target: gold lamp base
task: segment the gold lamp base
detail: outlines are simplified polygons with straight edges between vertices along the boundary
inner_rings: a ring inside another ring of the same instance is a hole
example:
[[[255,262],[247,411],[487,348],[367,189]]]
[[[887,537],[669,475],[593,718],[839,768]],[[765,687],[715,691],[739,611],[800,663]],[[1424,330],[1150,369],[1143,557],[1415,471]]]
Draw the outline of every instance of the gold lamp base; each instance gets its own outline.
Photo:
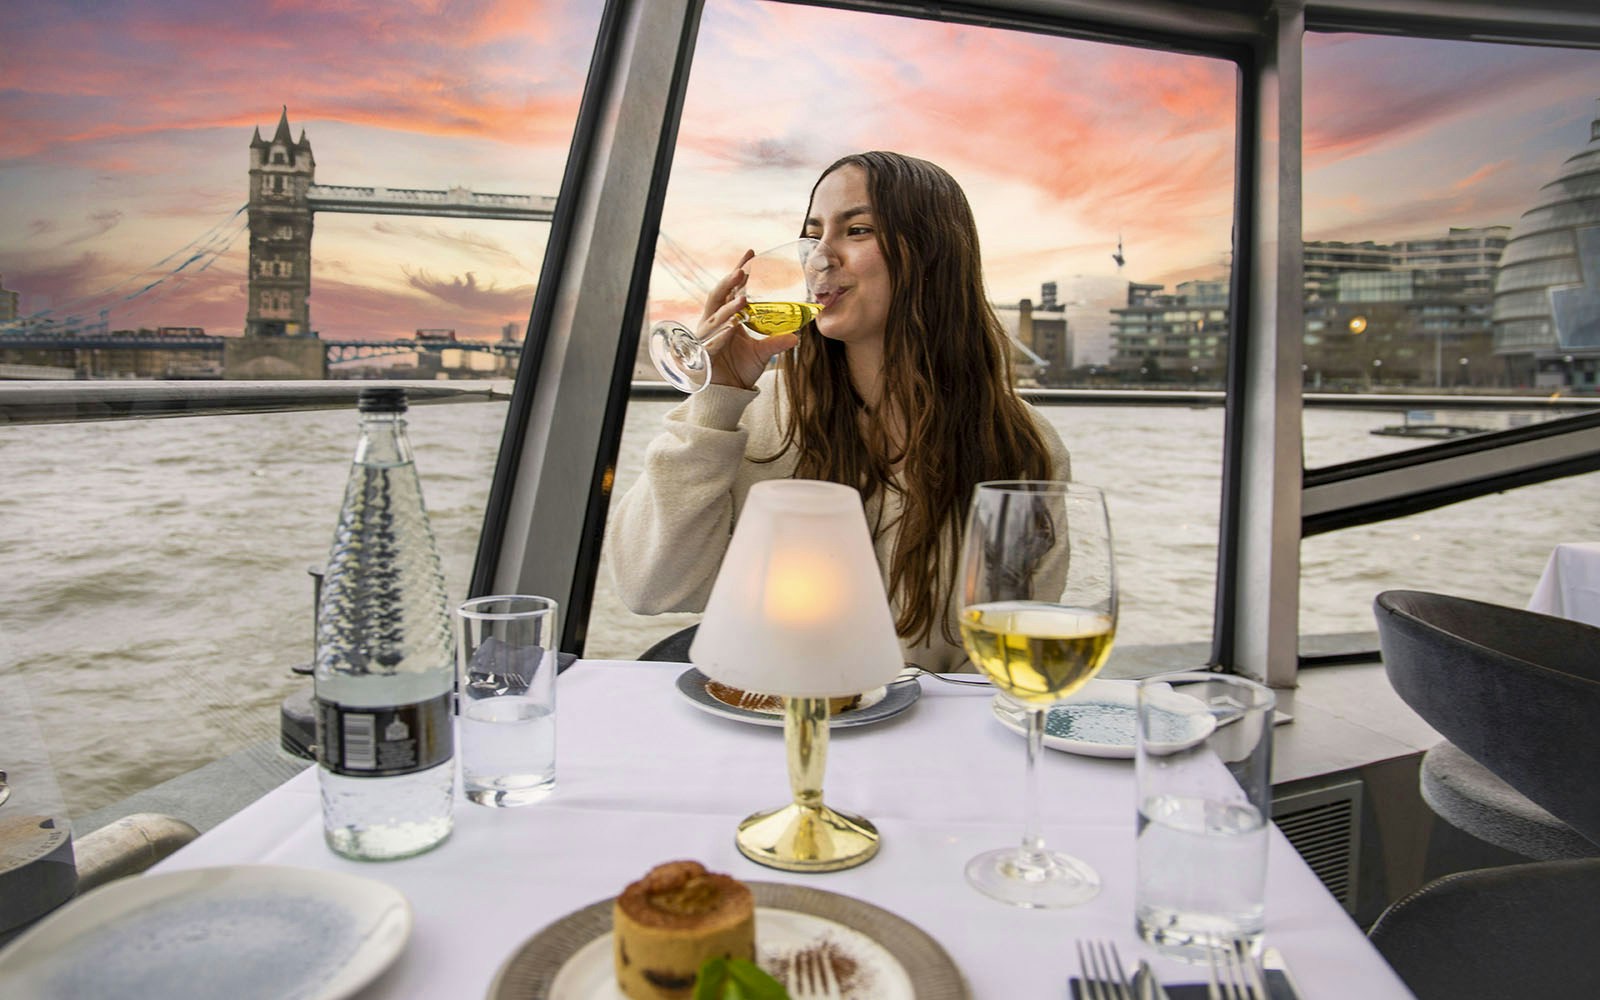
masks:
[[[741,822],[736,837],[737,848],[749,859],[765,866],[794,872],[828,872],[851,868],[869,860],[878,852],[880,837],[874,825],[864,818],[842,814],[826,806],[807,806],[792,803],[777,809],[752,815]]]
[[[784,724],[786,752],[793,802],[780,808],[755,814],[741,822],[735,840],[742,854],[761,865],[794,872],[827,872],[851,868],[870,860],[878,852],[880,836],[873,824],[864,818],[840,813],[822,804],[822,782],[827,756],[829,708],[827,698],[790,697],[785,700]]]

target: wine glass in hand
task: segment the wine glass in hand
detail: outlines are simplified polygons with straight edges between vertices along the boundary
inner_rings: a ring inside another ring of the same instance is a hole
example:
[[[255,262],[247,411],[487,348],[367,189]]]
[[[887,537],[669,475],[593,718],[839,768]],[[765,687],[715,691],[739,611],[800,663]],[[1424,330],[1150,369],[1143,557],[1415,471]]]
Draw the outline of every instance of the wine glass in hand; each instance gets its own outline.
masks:
[[[794,345],[787,335],[796,334],[821,312],[812,289],[819,275],[831,267],[832,253],[817,239],[800,239],[741,260],[740,269],[719,282],[708,295],[705,311],[695,331],[675,321],[658,322],[650,331],[649,344],[652,361],[665,379],[685,392],[696,393],[714,380],[714,365],[725,377],[724,381],[746,387],[752,385],[773,355]]]
[[[1096,488],[1069,482],[1017,481],[979,484],[970,509],[963,546],[961,634],[970,660],[1024,711],[1027,722],[1026,820],[1021,846],[990,851],[971,859],[965,875],[977,889],[1003,902],[1030,907],[1062,907],[1087,901],[1099,891],[1099,877],[1084,861],[1046,850],[1039,829],[1036,770],[1049,705],[1075,692],[1098,672],[1112,647],[1117,615],[1117,590],[1109,526],[1103,495]]]

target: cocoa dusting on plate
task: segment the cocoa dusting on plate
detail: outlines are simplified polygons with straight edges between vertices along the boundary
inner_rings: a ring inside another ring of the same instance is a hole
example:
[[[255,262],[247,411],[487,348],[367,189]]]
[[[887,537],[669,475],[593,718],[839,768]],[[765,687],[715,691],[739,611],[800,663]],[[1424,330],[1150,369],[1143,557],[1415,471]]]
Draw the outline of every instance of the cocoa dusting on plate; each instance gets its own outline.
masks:
[[[748,691],[707,679],[704,686],[705,692],[717,701],[735,708],[770,715],[782,715],[785,709],[785,697]],[[860,707],[869,695],[852,695],[828,698],[830,715],[836,715]],[[877,689],[878,698],[871,698],[874,702],[882,696],[882,689]]]
[[[707,693],[722,703],[745,710],[778,714],[783,711],[784,703],[781,696],[750,692],[713,681],[708,681],[705,686]]]
[[[843,1000],[866,1000],[874,995],[874,982],[869,969],[849,953],[844,945],[825,935],[799,951],[777,954],[763,964],[775,978],[784,983],[792,982],[796,963],[802,956],[818,958],[827,963],[838,983]]]

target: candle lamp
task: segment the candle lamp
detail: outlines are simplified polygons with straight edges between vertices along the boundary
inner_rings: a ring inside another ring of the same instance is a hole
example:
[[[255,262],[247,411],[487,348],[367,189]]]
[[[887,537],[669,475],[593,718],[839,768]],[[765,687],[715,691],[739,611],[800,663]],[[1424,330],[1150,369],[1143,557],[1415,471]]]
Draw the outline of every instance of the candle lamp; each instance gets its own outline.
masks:
[[[891,682],[903,666],[903,659],[858,491],[842,485],[810,480],[778,480],[757,484],[749,490],[690,652],[690,660],[711,679],[738,689],[784,697],[784,734],[792,799],[789,804],[749,816],[738,826],[736,845],[745,856],[763,865],[796,872],[834,871],[862,864],[877,853],[880,835],[870,821],[825,806],[822,791],[829,732],[829,699],[856,695]]]

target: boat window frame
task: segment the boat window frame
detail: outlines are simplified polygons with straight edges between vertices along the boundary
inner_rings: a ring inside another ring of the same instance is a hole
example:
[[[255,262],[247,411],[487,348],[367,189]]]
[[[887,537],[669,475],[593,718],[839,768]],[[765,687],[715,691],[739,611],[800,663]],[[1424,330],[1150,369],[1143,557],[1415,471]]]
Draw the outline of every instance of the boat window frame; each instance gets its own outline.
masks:
[[[1379,6],[1365,0],[1292,2],[1129,0],[1115,5],[1079,0],[944,3],[867,0],[773,0],[857,11],[989,26],[1223,58],[1239,67],[1230,338],[1211,666],[1292,687],[1298,667],[1299,552],[1308,477],[1301,458],[1303,287],[1300,204],[1301,180],[1302,45],[1307,31],[1351,31],[1570,47],[1600,47],[1600,15],[1578,0],[1543,0],[1511,11],[1471,0],[1399,0]],[[555,595],[567,608],[561,648],[581,654],[648,283],[648,277],[703,0],[608,0],[532,316],[482,536],[472,593],[514,590]],[[570,366],[566,357],[577,333],[571,307],[582,298],[573,286],[595,275],[614,280],[617,270],[575,259],[594,200],[612,196],[619,177],[637,177],[648,167],[650,190],[631,229],[638,234],[609,372]],[[668,84],[648,99],[657,130],[654,147],[619,146],[611,121],[638,59],[658,62],[670,48]],[[605,389],[595,434],[558,423],[552,396]],[[594,443],[586,492],[551,487],[553,477],[583,478],[550,464],[556,451],[570,458],[584,439]],[[670,29],[647,39],[639,33],[647,15]],[[549,546],[533,543],[528,527],[536,521]]]
[[[574,378],[598,389],[599,372],[569,366],[553,376],[543,368],[549,345],[572,337],[570,321],[555,303],[571,270],[571,248],[578,223],[572,205],[585,196],[591,165],[616,151],[590,147],[616,140],[594,127],[615,97],[618,76],[626,73],[625,54],[636,53],[645,5],[637,0],[608,0],[564,182],[529,327],[530,350],[525,349],[486,515],[471,594],[516,591],[558,595],[567,609],[561,646],[581,655],[622,428],[632,363],[635,356],[672,149],[665,140],[654,150],[650,195],[638,225],[640,237],[606,393],[595,462],[581,525],[571,517],[575,498],[528,504],[526,494],[540,489],[549,479],[522,461],[546,450],[527,437],[536,427],[536,385],[563,384]],[[869,2],[829,2],[810,5],[995,27],[1218,58],[1234,63],[1240,75],[1240,112],[1248,106],[1248,85],[1256,59],[1245,17],[1196,17],[1181,33],[1157,4],[1129,4],[1127,23],[1106,23],[1013,5],[886,4]],[[655,39],[676,38],[671,88],[655,109],[665,118],[659,135],[675,137],[694,46],[692,35],[704,6],[702,0],[666,0],[648,5],[653,12],[669,8],[680,32],[654,32]],[[557,558],[532,552],[525,538],[512,537],[520,518],[550,522],[554,513],[566,515],[555,533],[576,541],[568,571]],[[1236,159],[1234,232],[1248,235],[1250,215],[1238,207],[1251,167],[1243,154]],[[1214,628],[1214,662],[1225,662],[1232,616],[1222,614],[1222,629]],[[1235,344],[1246,342],[1239,308],[1233,309],[1229,335]],[[1228,462],[1225,454],[1221,506],[1228,510]],[[1240,303],[1241,268],[1235,267],[1232,301]],[[1249,260],[1248,242],[1241,239],[1234,258]],[[1236,125],[1237,144],[1256,131]],[[1239,363],[1230,359],[1230,397]],[[1227,574],[1230,562],[1219,558],[1219,573]]]

